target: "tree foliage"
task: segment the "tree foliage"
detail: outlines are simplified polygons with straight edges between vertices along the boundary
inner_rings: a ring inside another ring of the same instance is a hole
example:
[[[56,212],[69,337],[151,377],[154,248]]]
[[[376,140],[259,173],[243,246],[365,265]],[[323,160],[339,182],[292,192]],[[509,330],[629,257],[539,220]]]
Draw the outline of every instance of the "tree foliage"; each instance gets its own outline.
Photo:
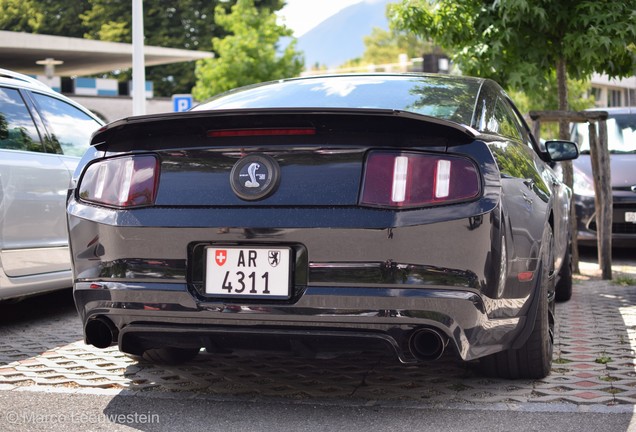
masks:
[[[611,1],[607,0],[433,0],[403,0],[390,9],[391,22],[398,28],[408,30],[425,37],[429,37],[453,55],[453,60],[465,74],[492,78],[508,88],[522,89],[536,94],[542,91],[560,62],[565,66],[570,78],[586,79],[594,72],[605,73],[612,77],[633,75],[635,69],[636,29],[636,0]]]
[[[432,51],[432,44],[426,40],[423,40],[415,34],[408,32],[393,30],[389,32],[377,27],[372,30],[371,35],[364,37],[365,51],[362,58],[362,62],[368,64],[380,64],[393,63],[397,62],[400,54],[407,54],[408,58],[422,57],[424,53],[428,53]]]
[[[286,27],[277,24],[275,15],[267,9],[256,10],[253,0],[238,0],[229,13],[220,5],[215,10],[215,23],[230,33],[223,38],[215,37],[212,42],[216,58],[197,61],[196,71],[197,83],[193,90],[194,97],[203,100],[221,92],[241,86],[259,82],[299,75],[303,68],[304,62],[299,52],[295,51],[295,39],[281,50],[279,44],[281,37],[292,36],[292,31]]]
[[[88,0],[75,0],[68,2],[57,0],[0,0],[0,29],[7,31],[61,35],[71,37],[83,37],[84,31],[79,16],[90,7]]]
[[[556,74],[552,73],[543,89],[536,92],[531,98],[525,92],[514,90],[508,90],[509,95],[521,113],[528,113],[532,111],[555,110],[559,109],[558,93],[553,90],[557,87],[556,78]],[[580,80],[568,79],[567,83],[568,105],[569,109],[573,111],[581,111],[595,106],[595,98],[589,93],[590,85],[588,80]],[[557,138],[559,135],[559,125],[551,122],[542,122],[540,136],[548,138]]]

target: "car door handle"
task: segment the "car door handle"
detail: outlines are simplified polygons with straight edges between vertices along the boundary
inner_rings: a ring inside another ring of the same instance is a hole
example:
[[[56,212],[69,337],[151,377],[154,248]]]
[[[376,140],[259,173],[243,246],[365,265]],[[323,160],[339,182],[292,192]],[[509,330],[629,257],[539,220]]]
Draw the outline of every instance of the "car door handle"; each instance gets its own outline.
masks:
[[[529,204],[531,204],[533,203],[533,199],[526,194],[527,193],[522,193],[522,197],[524,201],[525,201]]]

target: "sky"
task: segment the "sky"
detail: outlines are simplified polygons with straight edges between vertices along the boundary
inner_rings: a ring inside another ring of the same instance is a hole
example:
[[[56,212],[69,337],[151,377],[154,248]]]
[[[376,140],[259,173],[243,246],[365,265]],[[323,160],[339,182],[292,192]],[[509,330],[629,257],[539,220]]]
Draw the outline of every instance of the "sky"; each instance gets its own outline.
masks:
[[[287,0],[285,7],[278,12],[279,16],[284,17],[284,22],[286,26],[294,31],[294,36],[299,37],[329,17],[343,9],[356,3],[360,3],[365,0]]]

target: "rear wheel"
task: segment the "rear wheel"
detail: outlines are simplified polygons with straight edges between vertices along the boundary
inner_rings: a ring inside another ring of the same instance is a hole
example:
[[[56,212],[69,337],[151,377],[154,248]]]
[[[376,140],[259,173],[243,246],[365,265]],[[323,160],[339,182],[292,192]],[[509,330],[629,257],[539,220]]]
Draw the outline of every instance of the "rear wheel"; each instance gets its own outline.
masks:
[[[162,364],[175,365],[187,362],[193,359],[198,355],[200,348],[186,348],[166,347],[164,348],[158,348],[146,350],[141,357],[143,360],[154,363]]]
[[[480,359],[481,370],[486,375],[510,379],[540,379],[548,375],[551,369],[553,348],[554,330],[554,296],[549,296],[550,287],[553,282],[551,278],[551,268],[552,256],[549,252],[547,259],[543,264],[540,274],[541,279],[538,288],[538,304],[532,332],[522,347],[518,349],[513,349],[493,354]]]

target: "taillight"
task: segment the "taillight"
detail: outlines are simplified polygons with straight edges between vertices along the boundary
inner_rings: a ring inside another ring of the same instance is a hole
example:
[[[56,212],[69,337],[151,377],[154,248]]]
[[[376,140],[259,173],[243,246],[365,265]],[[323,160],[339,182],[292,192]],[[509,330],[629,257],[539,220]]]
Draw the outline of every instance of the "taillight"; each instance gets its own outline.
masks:
[[[80,200],[107,206],[122,208],[136,207],[153,205],[157,192],[159,173],[159,161],[154,155],[134,155],[123,157],[117,157],[96,162],[87,168],[78,187]]]
[[[360,204],[369,206],[399,208],[407,208],[452,203],[476,198],[480,192],[480,177],[476,165],[469,159],[455,156],[404,152],[374,151],[369,154],[366,160]]]

